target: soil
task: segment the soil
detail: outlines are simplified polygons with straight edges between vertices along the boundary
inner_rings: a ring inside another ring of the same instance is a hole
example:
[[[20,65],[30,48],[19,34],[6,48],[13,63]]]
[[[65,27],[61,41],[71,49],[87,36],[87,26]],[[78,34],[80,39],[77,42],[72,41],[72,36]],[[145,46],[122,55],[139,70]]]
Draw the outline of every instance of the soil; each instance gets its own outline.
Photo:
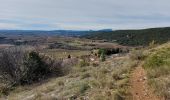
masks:
[[[130,89],[132,96],[133,100],[165,100],[158,97],[158,96],[154,94],[151,88],[150,89],[147,83],[147,78],[146,73],[142,66],[142,64],[137,67],[136,68],[132,73],[132,75],[130,81],[131,87],[131,91]]]

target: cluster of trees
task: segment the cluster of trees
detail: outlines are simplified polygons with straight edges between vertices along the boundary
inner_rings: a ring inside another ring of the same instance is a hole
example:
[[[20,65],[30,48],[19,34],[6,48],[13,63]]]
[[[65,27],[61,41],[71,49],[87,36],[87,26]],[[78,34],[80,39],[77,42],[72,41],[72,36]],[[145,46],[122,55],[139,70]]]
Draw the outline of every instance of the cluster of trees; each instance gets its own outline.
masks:
[[[0,52],[0,82],[6,84],[6,88],[10,88],[16,85],[30,84],[34,82],[39,81],[48,77],[52,75],[63,75],[62,70],[60,66],[61,66],[61,62],[59,61],[54,60],[46,56],[41,55],[35,50],[31,48],[19,47],[13,47],[8,49],[2,50]]]
[[[103,52],[105,55],[117,54],[118,53],[122,53],[124,51],[120,48],[118,48],[106,49],[107,48],[103,49],[105,48],[101,49],[103,48],[99,49],[98,53],[99,57]]]
[[[121,50],[123,49],[118,48],[106,49],[107,48],[104,49],[102,48],[98,50],[98,57],[100,57],[101,61],[105,61],[105,55],[110,55],[120,53],[124,52]]]
[[[167,28],[154,28],[150,29],[134,30],[121,30],[106,32],[92,32],[89,34],[82,36],[82,38],[97,39],[103,39],[116,42],[123,45],[132,46],[143,46],[150,45],[148,44],[154,40],[157,43],[164,43],[170,40],[170,27],[165,27]]]

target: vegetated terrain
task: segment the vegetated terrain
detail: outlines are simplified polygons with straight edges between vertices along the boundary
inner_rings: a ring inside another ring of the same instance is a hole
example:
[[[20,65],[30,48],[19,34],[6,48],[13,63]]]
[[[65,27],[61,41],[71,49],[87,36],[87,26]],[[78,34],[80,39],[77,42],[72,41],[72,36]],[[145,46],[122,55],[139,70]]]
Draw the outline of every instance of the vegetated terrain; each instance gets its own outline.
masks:
[[[148,45],[150,42],[154,41],[159,44],[164,43],[170,40],[170,28],[168,27],[164,27],[166,28],[153,28],[149,29],[133,30],[120,30],[108,32],[92,32],[88,34],[84,34],[86,35],[82,36],[82,38],[95,39],[101,39],[109,41],[116,42],[122,45],[135,46],[140,46],[138,45],[144,46]]]
[[[77,37],[87,34],[91,32],[97,32],[101,31],[99,32],[104,32],[113,31],[110,29],[104,29],[102,30],[97,30],[97,31],[91,30],[83,30],[85,31],[81,30],[52,30],[48,31],[42,30],[0,30],[0,36],[13,35],[17,35],[24,36],[26,35],[31,36],[29,35],[36,36],[43,36],[41,35],[46,36],[57,36],[55,35],[60,36],[66,36]]]
[[[50,31],[38,30],[0,30],[0,35],[7,35],[11,34],[12,35],[32,35],[36,36],[47,35],[45,36],[49,35],[53,36],[57,35],[62,36],[75,36],[76,37],[81,35],[86,34],[91,31],[83,31],[69,30],[54,30]]]
[[[167,44],[162,45],[145,52],[148,55],[146,59],[145,60],[144,66],[143,66],[147,73],[148,78],[149,82],[148,82],[150,86],[154,89],[155,93],[159,95],[164,97],[167,100],[169,100],[170,98],[170,66],[169,62],[170,58],[170,43],[165,43]]]
[[[17,42],[17,44],[13,43],[2,43],[0,50],[0,99],[5,100],[74,100],[135,100],[139,99],[144,100],[169,100],[170,93],[169,90],[170,86],[169,77],[170,72],[169,63],[169,54],[170,42],[162,45],[154,44],[156,42],[151,42],[149,46],[141,47],[123,46],[114,42],[114,43],[103,40],[84,39],[76,37],[56,36],[49,36],[41,35],[43,36],[21,35],[6,35],[1,39],[13,40],[13,42]]]
[[[81,99],[96,100],[100,99],[105,100],[105,99],[116,100],[124,99],[129,94],[127,88],[128,90],[128,81],[130,69],[136,65],[136,62],[131,62],[131,61],[128,57],[119,57],[115,59],[111,58],[110,58],[104,62],[100,63],[99,65],[95,65],[95,64],[83,61],[80,61],[77,65],[73,66],[69,74],[65,75],[61,77],[52,78],[46,82],[39,84],[39,86],[35,85],[23,86],[21,86],[12,91],[7,97],[8,99],[15,100],[21,100],[25,99],[30,100],[50,100],[57,99],[61,100],[70,99]]]
[[[82,39],[70,37],[66,37],[52,36],[54,37],[47,36],[35,37],[31,35],[27,36],[19,36],[11,35],[6,37],[6,39],[11,39],[15,41],[19,41],[21,44],[14,44],[1,48],[0,53],[0,77],[1,75],[0,93],[1,99],[18,100],[45,100],[60,99],[58,100],[67,99],[81,99],[85,98],[89,99],[108,98],[122,98],[120,99],[126,98],[128,85],[127,83],[130,70],[138,62],[131,62],[129,56],[125,56],[130,48],[113,43],[105,42],[98,40],[95,41],[87,39]],[[5,45],[4,43],[0,45]]]

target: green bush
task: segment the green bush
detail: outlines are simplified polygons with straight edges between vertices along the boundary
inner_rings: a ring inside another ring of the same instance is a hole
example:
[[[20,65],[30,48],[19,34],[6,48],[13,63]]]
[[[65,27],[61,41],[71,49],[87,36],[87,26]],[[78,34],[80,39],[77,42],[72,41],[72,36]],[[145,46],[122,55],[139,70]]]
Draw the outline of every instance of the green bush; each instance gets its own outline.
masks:
[[[165,66],[170,66],[170,48],[165,48],[163,49],[162,49],[158,51],[157,51],[149,56],[146,60],[145,62],[145,66],[143,67],[148,68],[152,68],[152,69]]]
[[[122,53],[123,51],[121,48],[109,48],[105,49],[107,48],[104,49],[102,48],[98,50],[98,53],[99,57],[100,57],[102,53],[106,55],[117,54],[118,53]],[[127,52],[128,51],[126,51],[126,52]],[[124,51],[124,52],[125,52],[125,51]]]
[[[105,61],[106,49],[99,49],[98,53],[98,57],[99,56],[101,61]]]
[[[105,61],[105,54],[103,52],[100,57],[101,62],[102,61]]]
[[[25,59],[24,61],[24,65],[26,69],[25,70],[25,74],[21,80],[21,83],[32,83],[32,81],[42,80],[40,79],[43,78],[49,74],[50,72],[49,66],[44,62],[43,61],[39,54],[37,52],[33,51],[31,51]]]
[[[168,88],[169,88],[170,81],[168,80],[170,76],[170,48],[166,48],[168,47],[164,48],[160,48],[151,53],[151,56],[150,54],[146,60],[145,59],[144,67],[147,71],[147,73],[149,81],[148,81],[150,86],[153,88],[158,95],[165,97],[165,99],[169,100],[170,95],[169,94]]]
[[[102,54],[106,54],[106,50],[104,49],[99,49],[98,52],[98,56],[99,58]]]

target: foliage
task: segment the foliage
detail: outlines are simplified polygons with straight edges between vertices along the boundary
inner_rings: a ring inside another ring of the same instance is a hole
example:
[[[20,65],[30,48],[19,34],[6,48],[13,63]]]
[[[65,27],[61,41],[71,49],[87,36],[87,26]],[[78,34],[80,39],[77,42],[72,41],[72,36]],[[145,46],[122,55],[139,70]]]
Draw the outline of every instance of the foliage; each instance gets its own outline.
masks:
[[[35,81],[40,80],[40,78],[46,77],[44,76],[50,73],[50,71],[49,66],[44,62],[43,62],[42,58],[40,58],[39,54],[37,52],[33,51],[32,51],[27,55],[29,56],[25,58],[24,62],[25,70],[25,74],[21,80],[21,83],[33,83],[30,81]]]
[[[105,59],[105,54],[103,53],[101,53],[100,59],[102,60],[100,61],[105,61],[106,57]]]
[[[98,51],[98,55],[100,58],[101,54],[106,54],[106,49],[101,49],[101,47]]]
[[[130,58],[133,60],[143,60],[145,57],[144,52],[141,48],[141,50],[132,50],[130,54]]]
[[[169,63],[170,59],[170,48],[164,48],[151,54],[146,60],[145,64],[145,68],[154,68],[152,69],[156,68],[166,66],[164,65],[170,66],[170,61]]]
[[[149,47],[152,48],[154,47],[156,42],[153,40],[151,40],[153,41],[149,43]]]
[[[0,88],[0,91],[2,91],[4,92],[16,85],[30,84],[31,83],[39,81],[48,77],[53,74],[54,75],[62,74],[60,73],[62,68],[59,68],[60,64],[53,60],[48,58],[49,57],[42,56],[37,52],[34,49],[25,47],[14,47],[0,51],[0,69],[1,83],[5,84],[5,85],[2,90]]]
[[[166,28],[154,28],[150,29],[134,30],[120,30],[108,32],[92,32],[86,35],[82,36],[82,38],[97,39],[103,39],[111,41],[116,41],[118,43],[123,45],[134,46],[144,45],[145,46],[150,44],[153,40],[157,42],[155,43],[164,43],[168,41],[169,41],[170,37],[170,28],[168,27],[164,27]]]
[[[104,55],[108,55],[115,54],[123,52],[124,51],[120,48],[114,48],[108,49],[110,48],[106,49],[107,48],[103,49],[105,48],[100,48],[98,51],[98,56],[100,57],[103,52]]]
[[[152,52],[151,53],[147,58],[145,61],[144,66],[144,67],[147,71],[147,73],[149,80],[149,85],[154,88],[157,94],[162,96],[166,99],[169,100],[170,96],[169,91],[168,91],[170,88],[169,86],[170,82],[169,80],[170,76],[170,49],[169,47],[165,47],[163,46],[159,48]]]

